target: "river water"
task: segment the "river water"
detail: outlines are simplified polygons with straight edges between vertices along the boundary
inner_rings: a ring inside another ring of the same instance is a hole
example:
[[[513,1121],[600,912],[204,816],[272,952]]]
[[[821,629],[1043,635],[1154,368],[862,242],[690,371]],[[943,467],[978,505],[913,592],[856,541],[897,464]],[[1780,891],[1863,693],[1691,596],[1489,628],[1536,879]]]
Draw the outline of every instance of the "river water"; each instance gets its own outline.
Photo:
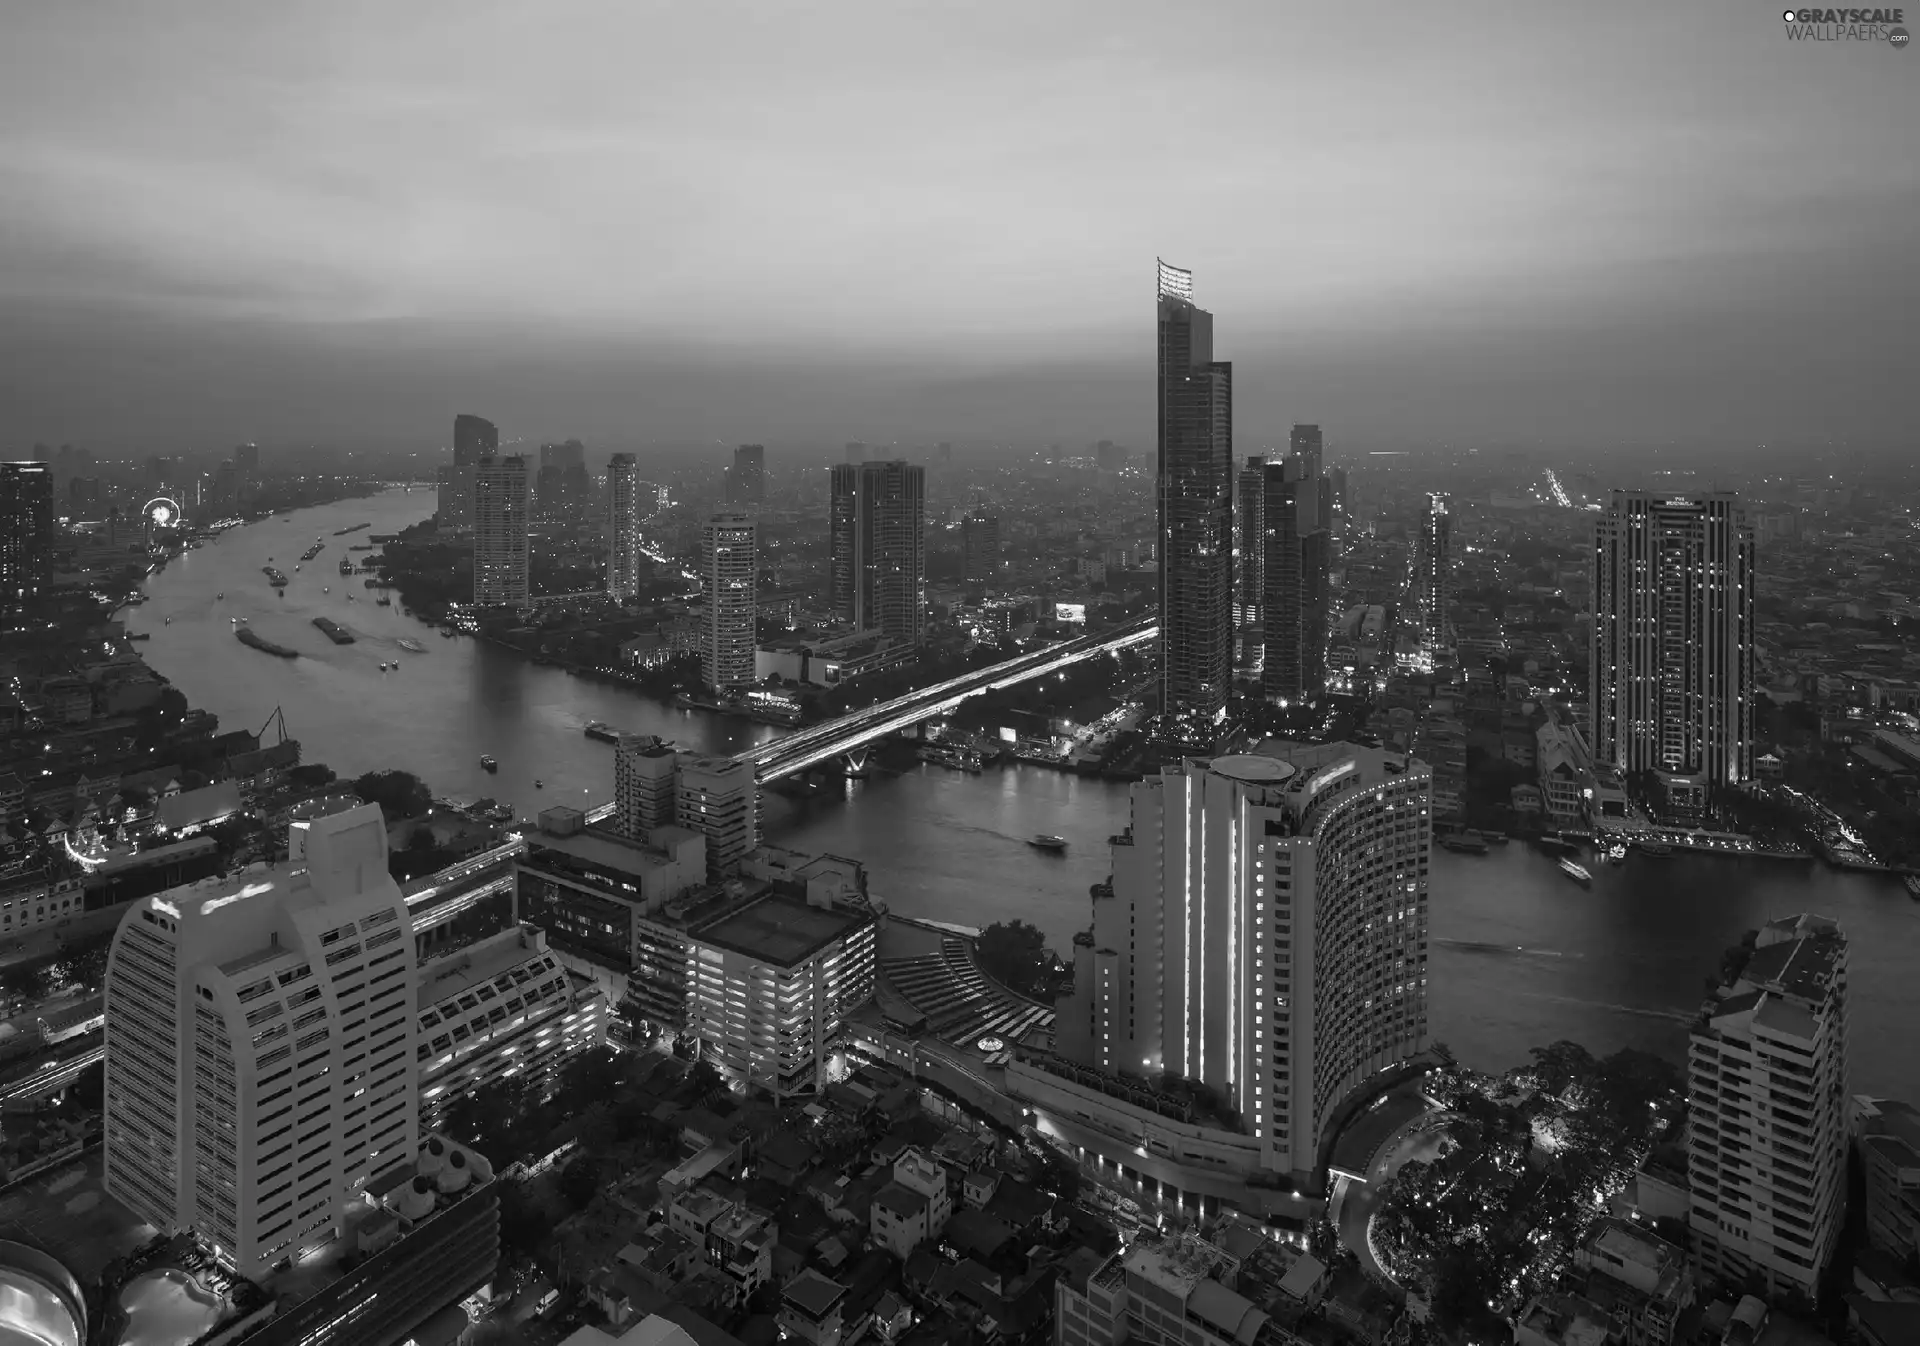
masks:
[[[523,811],[611,798],[611,748],[582,735],[591,719],[666,737],[696,751],[736,751],[781,731],[738,719],[676,709],[621,688],[583,680],[466,637],[444,638],[336,570],[348,546],[431,514],[432,493],[394,491],[373,500],[341,502],[238,529],[178,559],[147,584],[151,602],[128,613],[150,664],[229,728],[260,729],[279,707],[306,760],[327,762],[344,776],[392,766],[419,773],[439,794],[493,795]],[[1498,1069],[1522,1060],[1528,1046],[1571,1037],[1600,1052],[1632,1044],[1676,1057],[1684,1052],[1685,1026],[1723,949],[1762,921],[1808,909],[1838,918],[1851,940],[1852,1090],[1920,1099],[1920,909],[1894,880],[1797,863],[1678,856],[1597,869],[1591,890],[1573,885],[1546,856],[1516,842],[1481,858],[1436,851],[1432,865],[1431,1029],[1468,1063]],[[1027,766],[993,769],[976,777],[926,765],[904,775],[848,783],[843,793],[801,802],[767,796],[766,834],[781,845],[854,857],[868,865],[874,891],[901,913],[978,926],[1017,917],[1035,922],[1062,951],[1089,921],[1089,887],[1110,872],[1107,837],[1127,825],[1127,787]],[[231,634],[236,615],[302,657],[285,661],[242,646]],[[336,647],[310,622],[327,615],[357,635],[356,644]],[[1043,831],[1069,839],[1064,855],[1039,853],[1025,839]],[[278,599],[260,569],[271,558],[293,581]],[[291,566],[318,535],[327,547],[296,575]],[[334,529],[366,521],[371,529],[336,539]],[[500,760],[497,776],[479,768],[482,753]],[[401,636],[426,645],[424,655],[403,651]]]

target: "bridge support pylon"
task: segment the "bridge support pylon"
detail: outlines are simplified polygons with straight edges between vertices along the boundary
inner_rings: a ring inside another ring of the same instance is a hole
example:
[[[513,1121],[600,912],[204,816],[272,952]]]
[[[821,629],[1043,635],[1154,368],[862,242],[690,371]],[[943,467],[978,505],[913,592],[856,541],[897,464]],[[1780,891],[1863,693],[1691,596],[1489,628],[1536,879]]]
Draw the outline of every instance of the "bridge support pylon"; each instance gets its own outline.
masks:
[[[842,758],[844,774],[849,777],[860,777],[866,775],[871,750],[865,746],[845,753]]]

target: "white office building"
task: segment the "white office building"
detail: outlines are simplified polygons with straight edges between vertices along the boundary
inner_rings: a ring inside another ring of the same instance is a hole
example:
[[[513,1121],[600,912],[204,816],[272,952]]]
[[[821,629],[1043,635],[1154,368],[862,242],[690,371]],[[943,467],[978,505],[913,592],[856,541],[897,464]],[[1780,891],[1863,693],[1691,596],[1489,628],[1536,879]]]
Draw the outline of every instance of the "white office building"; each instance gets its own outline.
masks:
[[[1737,1287],[1757,1276],[1771,1299],[1794,1291],[1812,1300],[1842,1229],[1846,1189],[1847,943],[1837,924],[1825,916],[1801,915],[1770,922],[1742,947],[1695,1020],[1690,1036],[1688,1158],[1693,1252],[1703,1274]]]
[[[750,684],[756,680],[758,540],[756,522],[745,514],[718,514],[702,527],[698,562],[706,603],[702,651],[703,678],[709,688],[723,691]]]
[[[1148,1137],[1145,1149],[1176,1161],[1203,1156],[1209,1168],[1309,1175],[1317,1168],[1319,1143],[1339,1104],[1377,1073],[1421,1051],[1426,1037],[1431,782],[1428,767],[1403,756],[1353,744],[1269,743],[1248,754],[1183,761],[1132,787],[1130,829],[1115,840],[1112,887],[1096,893],[1092,931],[1075,939],[1076,988],[1055,1025],[1059,1054],[1102,1073],[1151,1079],[1166,1071],[1207,1085],[1242,1119],[1237,1132],[1216,1123],[1183,1150],[1163,1127],[1126,1120],[1123,1107],[1080,1115]],[[1065,1088],[1022,1066],[1016,1092]]]
[[[326,1241],[369,1178],[414,1152],[418,1142],[415,1043],[415,953],[404,896],[387,871],[387,830],[378,806],[364,805],[291,825],[290,860],[279,866],[188,885],[135,903],[115,933],[106,978],[105,1185],[113,1196],[160,1230],[192,1229],[213,1247],[222,1263],[251,1278]]]
[[[530,540],[532,480],[526,459],[513,455],[481,458],[473,470],[472,528],[473,532],[474,604],[483,607],[525,607],[529,597]]]

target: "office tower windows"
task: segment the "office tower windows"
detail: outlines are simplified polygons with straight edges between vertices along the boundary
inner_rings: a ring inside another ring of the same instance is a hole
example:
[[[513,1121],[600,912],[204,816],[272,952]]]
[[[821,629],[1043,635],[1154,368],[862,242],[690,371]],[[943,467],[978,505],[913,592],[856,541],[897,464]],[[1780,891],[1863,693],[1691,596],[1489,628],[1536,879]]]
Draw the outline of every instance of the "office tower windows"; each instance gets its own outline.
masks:
[[[1093,929],[1075,940],[1076,986],[1057,1023],[1058,1051],[1102,1070],[1153,1075],[1164,1070],[1209,1085],[1239,1114],[1266,1170],[1310,1175],[1321,1138],[1343,1099],[1382,1069],[1405,1061],[1421,1050],[1427,1030],[1428,870],[1431,836],[1431,779],[1424,764],[1348,742],[1315,745],[1269,742],[1253,753],[1184,761],[1132,787],[1130,828],[1115,842],[1112,900],[1095,902]]]
[[[1266,553],[1265,484],[1267,463],[1264,455],[1248,456],[1236,480],[1236,620],[1241,627],[1256,627],[1260,625],[1265,593]]]
[[[1223,717],[1230,683],[1233,642],[1232,364],[1213,360],[1213,316],[1193,304],[1191,273],[1160,262],[1158,298],[1158,439],[1157,482],[1159,525],[1162,709],[1167,715],[1209,726]]]
[[[50,580],[54,537],[53,470],[47,463],[36,461],[0,462],[0,602],[14,604],[40,595]]]
[[[1329,625],[1331,544],[1323,508],[1327,484],[1319,472],[1318,447],[1310,444],[1297,448],[1285,461],[1266,466],[1262,503],[1265,515],[1262,689],[1266,695],[1290,702],[1317,697],[1325,690]],[[1296,444],[1303,427],[1295,427]]]
[[[968,584],[987,584],[994,580],[1000,569],[1001,549],[998,517],[975,512],[962,520],[963,577]]]
[[[1323,436],[1320,426],[1309,424],[1295,424],[1290,431],[1289,448],[1291,453],[1309,461],[1311,474],[1316,478],[1322,475],[1323,463]]]
[[[756,522],[748,515],[723,514],[712,517],[701,529],[699,564],[707,608],[702,653],[703,679],[713,690],[727,690],[755,682],[758,559]]]
[[[496,426],[485,418],[469,414],[458,414],[455,419],[454,434],[454,465],[459,466],[475,466],[482,458],[498,455],[499,435]]]
[[[641,501],[636,461],[633,454],[617,453],[610,457],[607,476],[608,593],[615,602],[629,602],[636,596],[641,569],[640,535]]]
[[[830,537],[831,595],[837,618],[863,630],[875,630],[894,640],[919,645],[925,624],[925,469],[899,460],[834,466],[831,470]]]
[[[118,1200],[160,1229],[194,1228],[222,1263],[251,1278],[327,1239],[370,1179],[413,1151],[417,1140],[417,1066],[414,1038],[415,952],[406,900],[388,872],[386,824],[378,806],[362,805],[334,815],[292,823],[289,860],[279,868],[210,879],[138,901],[122,920],[112,943],[105,983],[105,1184]]]
[[[1756,1277],[1772,1298],[1792,1291],[1813,1300],[1840,1233],[1846,1188],[1847,942],[1837,924],[1823,916],[1803,915],[1772,921],[1735,952],[1692,1026],[1688,1067],[1688,1172],[1692,1203],[1689,1220],[1695,1257],[1704,1273],[1737,1284]]]
[[[733,464],[727,476],[726,493],[729,502],[739,504],[758,504],[765,500],[765,447],[758,444],[744,444],[735,449]]]
[[[1415,605],[1420,615],[1422,646],[1437,663],[1448,646],[1451,555],[1450,526],[1447,498],[1440,494],[1431,494],[1423,518],[1416,548]]]
[[[1753,632],[1754,532],[1736,496],[1726,492],[1686,498],[1616,490],[1595,528],[1594,627],[1590,669],[1594,759],[1625,773],[1661,772],[1671,799],[1688,808],[1704,804],[1707,789],[1751,779],[1754,754]]]
[[[482,458],[473,468],[473,531],[474,603],[483,607],[525,607],[529,597],[531,487],[527,460],[519,455]]]

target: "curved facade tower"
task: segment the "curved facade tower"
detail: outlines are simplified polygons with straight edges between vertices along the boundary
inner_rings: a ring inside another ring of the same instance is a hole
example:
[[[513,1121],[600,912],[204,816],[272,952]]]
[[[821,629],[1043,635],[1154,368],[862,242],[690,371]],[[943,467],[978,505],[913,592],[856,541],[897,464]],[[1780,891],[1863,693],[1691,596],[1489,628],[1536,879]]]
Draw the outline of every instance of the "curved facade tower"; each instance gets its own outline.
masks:
[[[1425,765],[1366,746],[1268,743],[1254,753],[1185,761],[1133,787],[1131,829],[1116,841],[1111,896],[1096,896],[1092,937],[1076,943],[1076,990],[1056,1025],[1059,1052],[1098,1070],[1153,1078],[1163,1072],[1205,1084],[1235,1112],[1260,1170],[1304,1175],[1315,1170],[1321,1137],[1341,1101],[1378,1072],[1406,1061],[1424,1048],[1427,1031],[1428,871],[1431,833],[1430,774]]]

